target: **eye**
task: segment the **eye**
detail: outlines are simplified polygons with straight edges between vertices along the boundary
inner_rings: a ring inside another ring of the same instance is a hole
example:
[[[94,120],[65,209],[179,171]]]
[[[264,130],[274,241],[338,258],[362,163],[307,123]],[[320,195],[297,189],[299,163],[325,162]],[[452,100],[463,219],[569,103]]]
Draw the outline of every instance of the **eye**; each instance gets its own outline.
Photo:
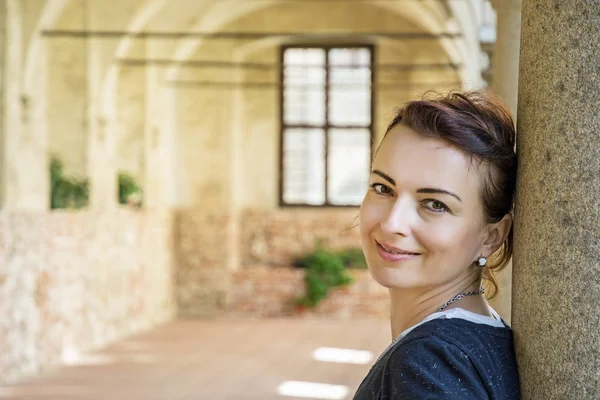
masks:
[[[448,207],[443,203],[437,200],[429,199],[424,201],[424,206],[428,209],[434,212],[448,212],[450,211]]]
[[[377,194],[382,195],[389,195],[393,193],[393,191],[387,186],[383,184],[379,183],[375,183],[370,186],[373,191]]]

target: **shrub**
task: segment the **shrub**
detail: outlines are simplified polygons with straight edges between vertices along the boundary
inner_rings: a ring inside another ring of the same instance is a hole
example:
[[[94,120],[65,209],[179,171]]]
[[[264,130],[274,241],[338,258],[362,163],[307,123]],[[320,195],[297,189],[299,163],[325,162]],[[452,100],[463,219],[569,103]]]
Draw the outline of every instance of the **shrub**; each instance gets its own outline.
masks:
[[[306,267],[304,280],[305,286],[305,294],[297,300],[297,304],[311,308],[313,308],[327,296],[330,288],[340,286],[344,286],[352,283],[352,278],[347,272],[343,262],[339,255],[334,252],[321,248],[317,248],[314,252],[302,258],[302,264]]]
[[[55,156],[51,156],[50,163],[50,188],[51,192],[50,197],[50,209],[78,209],[86,207],[89,202],[89,184],[87,179],[83,178],[68,177],[64,173],[64,167],[62,161]]]
[[[137,183],[134,177],[129,174],[125,172],[120,172],[118,175],[118,189],[119,203],[125,205],[129,204],[138,207],[142,207],[142,199],[143,193],[141,187]]]

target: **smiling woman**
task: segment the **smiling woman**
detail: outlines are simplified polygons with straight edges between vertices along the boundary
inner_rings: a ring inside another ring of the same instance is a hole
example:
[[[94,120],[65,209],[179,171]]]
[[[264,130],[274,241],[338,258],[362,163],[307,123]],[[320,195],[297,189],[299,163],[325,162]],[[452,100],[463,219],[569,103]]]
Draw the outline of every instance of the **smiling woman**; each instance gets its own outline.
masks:
[[[377,282],[389,289],[391,301],[391,327],[394,340],[379,358],[355,395],[354,399],[519,399],[519,384],[511,329],[487,303],[481,281],[488,282],[490,298],[498,289],[493,273],[506,266],[512,254],[512,211],[516,174],[515,133],[512,118],[500,99],[488,92],[467,92],[407,103],[398,113],[390,125],[373,161],[368,191],[361,205],[360,224],[363,249],[370,273]]]

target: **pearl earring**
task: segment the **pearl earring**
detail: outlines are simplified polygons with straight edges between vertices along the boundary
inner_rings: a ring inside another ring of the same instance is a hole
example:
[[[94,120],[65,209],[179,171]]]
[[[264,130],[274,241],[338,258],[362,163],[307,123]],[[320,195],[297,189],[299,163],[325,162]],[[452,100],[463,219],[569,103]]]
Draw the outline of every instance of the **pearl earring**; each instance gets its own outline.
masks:
[[[485,266],[487,262],[487,261],[486,257],[481,256],[478,260],[478,265],[481,267],[485,267]]]

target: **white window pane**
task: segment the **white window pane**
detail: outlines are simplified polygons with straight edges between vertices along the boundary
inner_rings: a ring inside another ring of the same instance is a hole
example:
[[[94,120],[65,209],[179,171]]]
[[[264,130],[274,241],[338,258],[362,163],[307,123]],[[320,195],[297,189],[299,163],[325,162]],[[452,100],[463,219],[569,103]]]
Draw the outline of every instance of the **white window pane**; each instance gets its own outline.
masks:
[[[330,129],[329,134],[328,165],[329,170],[328,177],[328,198],[330,203],[336,205],[360,205],[368,187],[371,139],[369,129]]]
[[[370,50],[366,48],[337,48],[329,50],[329,61],[330,65],[339,66],[352,66],[356,67],[361,66],[361,67],[370,66],[371,62],[371,57]]]
[[[347,87],[351,86],[357,88],[369,88],[371,83],[371,70],[366,67],[347,68],[337,67],[331,67],[330,72],[329,81],[332,87]]]
[[[283,202],[289,204],[301,204],[322,205],[325,201],[325,132],[321,129],[291,129],[284,130],[283,165],[284,178],[283,183]]]
[[[338,125],[371,125],[371,81],[370,50],[363,48],[355,49],[330,49],[329,58],[330,65],[329,76],[330,89],[329,104],[330,109],[329,122]]]
[[[300,65],[325,66],[325,50],[316,48],[290,48],[284,50],[284,65]]]
[[[324,86],[325,82],[325,67],[310,67],[296,66],[292,67],[287,65],[284,69],[284,83],[287,85],[315,85]]]
[[[285,87],[284,92],[283,116],[285,124],[310,124],[321,125],[325,123],[325,91],[323,86],[322,90],[315,86],[305,87],[293,85]]]
[[[371,91],[369,86],[358,86],[331,86],[329,100],[329,123],[337,125],[357,125],[368,126],[371,122]]]
[[[285,50],[283,78],[284,90],[284,124],[325,124],[325,80],[326,72],[324,67],[325,63],[325,51],[321,49],[292,48]]]

